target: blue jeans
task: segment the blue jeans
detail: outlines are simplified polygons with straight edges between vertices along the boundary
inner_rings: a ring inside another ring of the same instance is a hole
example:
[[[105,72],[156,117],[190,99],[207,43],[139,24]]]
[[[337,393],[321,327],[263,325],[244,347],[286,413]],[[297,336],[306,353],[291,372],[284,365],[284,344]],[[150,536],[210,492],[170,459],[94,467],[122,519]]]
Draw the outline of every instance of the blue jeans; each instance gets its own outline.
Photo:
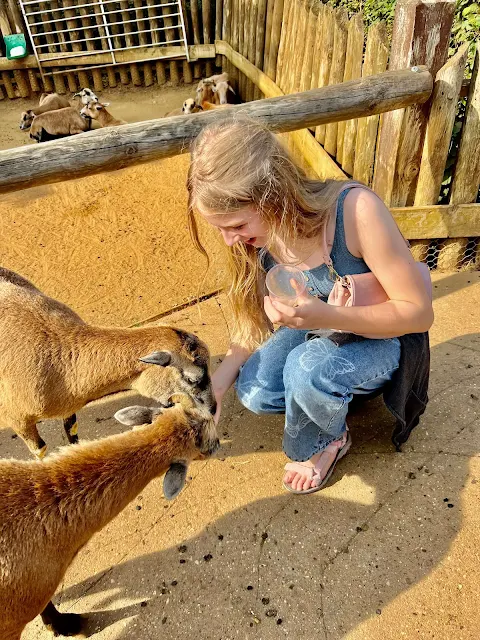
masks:
[[[282,449],[290,459],[296,461],[306,461],[315,454],[324,450],[329,443],[340,438],[345,430],[348,405],[354,394],[368,394],[380,389],[388,382],[400,363],[400,341],[396,338],[381,340],[366,340],[347,343],[339,347],[326,337],[317,337],[306,341],[307,331],[282,327],[248,359],[241,369],[236,384],[237,395],[242,404],[256,414],[286,414]]]

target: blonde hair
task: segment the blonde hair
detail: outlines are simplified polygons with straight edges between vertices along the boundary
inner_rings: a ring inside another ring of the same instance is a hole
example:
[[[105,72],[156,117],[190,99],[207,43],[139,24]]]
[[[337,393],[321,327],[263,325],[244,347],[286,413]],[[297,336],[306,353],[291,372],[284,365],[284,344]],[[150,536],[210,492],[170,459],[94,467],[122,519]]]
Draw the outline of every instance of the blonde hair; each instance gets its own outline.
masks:
[[[232,213],[253,205],[270,230],[266,249],[275,247],[275,238],[281,238],[286,246],[296,240],[320,237],[342,187],[342,182],[331,180],[322,181],[309,179],[293,161],[276,136],[263,125],[248,118],[226,118],[205,128],[193,143],[187,185],[189,195],[188,206],[188,224],[194,244],[208,259],[208,254],[200,241],[194,214],[197,209],[214,213]],[[233,342],[254,349],[271,334],[271,325],[263,309],[265,271],[262,265],[262,251],[253,246],[239,242],[227,248],[227,270],[230,280],[228,292],[234,316]]]

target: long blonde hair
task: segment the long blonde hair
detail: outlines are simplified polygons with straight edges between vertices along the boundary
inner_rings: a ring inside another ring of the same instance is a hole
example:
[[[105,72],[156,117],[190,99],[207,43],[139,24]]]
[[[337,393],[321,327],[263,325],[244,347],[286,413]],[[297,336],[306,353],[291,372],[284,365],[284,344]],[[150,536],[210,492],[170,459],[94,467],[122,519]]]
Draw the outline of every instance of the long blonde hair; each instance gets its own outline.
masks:
[[[194,244],[208,259],[208,254],[200,241],[195,216],[196,209],[217,213],[232,213],[253,205],[270,230],[266,249],[274,247],[275,238],[280,238],[287,246],[296,240],[320,237],[332,211],[342,187],[342,182],[331,180],[323,181],[309,179],[293,161],[276,136],[263,125],[249,119],[228,117],[203,129],[193,144],[187,183],[188,194],[188,224]],[[230,282],[228,292],[234,316],[233,342],[254,349],[267,338],[271,331],[271,326],[263,310],[263,303],[265,272],[262,266],[261,255],[262,251],[251,245],[238,242],[227,249],[227,270]]]

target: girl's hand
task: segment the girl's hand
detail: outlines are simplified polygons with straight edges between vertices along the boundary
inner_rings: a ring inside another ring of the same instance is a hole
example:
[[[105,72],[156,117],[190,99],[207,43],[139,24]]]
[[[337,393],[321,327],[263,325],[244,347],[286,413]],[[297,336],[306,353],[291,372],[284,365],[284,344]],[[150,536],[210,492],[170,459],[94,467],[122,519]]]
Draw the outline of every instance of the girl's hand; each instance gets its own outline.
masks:
[[[298,295],[297,300],[297,306],[291,307],[276,300],[272,300],[269,296],[265,296],[264,301],[264,308],[267,315],[272,323],[286,326],[290,328],[311,330],[323,328],[328,328],[329,324],[328,320],[330,308],[328,304],[310,295],[306,291]],[[296,287],[292,280],[292,286]]]

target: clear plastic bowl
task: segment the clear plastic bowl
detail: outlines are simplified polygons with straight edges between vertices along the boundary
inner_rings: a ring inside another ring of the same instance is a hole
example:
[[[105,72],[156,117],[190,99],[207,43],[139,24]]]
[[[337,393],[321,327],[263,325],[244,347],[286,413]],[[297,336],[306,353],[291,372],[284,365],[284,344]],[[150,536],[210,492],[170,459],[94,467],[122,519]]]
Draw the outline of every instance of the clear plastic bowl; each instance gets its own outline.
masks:
[[[266,278],[266,284],[271,298],[287,305],[292,306],[296,303],[298,296],[302,294],[306,288],[306,280],[303,271],[293,265],[278,264],[268,271]],[[292,284],[292,280],[296,285],[296,290]]]

